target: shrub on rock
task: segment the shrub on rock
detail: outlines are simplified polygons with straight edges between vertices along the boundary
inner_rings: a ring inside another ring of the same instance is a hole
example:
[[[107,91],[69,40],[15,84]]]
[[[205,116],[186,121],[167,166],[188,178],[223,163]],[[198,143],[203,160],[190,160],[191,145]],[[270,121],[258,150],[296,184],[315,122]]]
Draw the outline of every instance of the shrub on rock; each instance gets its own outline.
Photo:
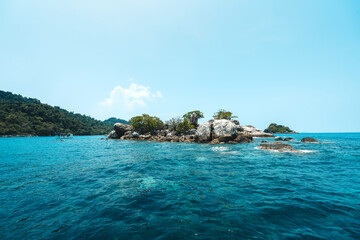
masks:
[[[157,130],[161,130],[165,128],[164,124],[158,117],[147,115],[149,114],[144,114],[141,116],[136,116],[130,119],[129,122],[132,123],[134,130],[142,134],[145,133],[149,132],[153,132]]]

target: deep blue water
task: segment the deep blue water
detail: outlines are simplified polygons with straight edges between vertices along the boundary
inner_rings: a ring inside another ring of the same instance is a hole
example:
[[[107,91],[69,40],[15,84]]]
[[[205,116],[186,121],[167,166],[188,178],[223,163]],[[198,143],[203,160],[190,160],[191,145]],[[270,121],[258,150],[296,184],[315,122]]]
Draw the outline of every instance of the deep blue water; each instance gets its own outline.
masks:
[[[305,136],[313,137],[324,143],[320,144],[307,144],[297,141],[289,143],[295,148],[315,151],[310,153],[277,153],[254,149],[262,138],[251,144],[227,145],[218,145],[108,140],[100,140],[101,136],[79,137],[61,142],[52,137],[18,138],[0,138],[0,239],[360,239],[360,133],[343,134],[310,134],[288,135],[298,140]]]

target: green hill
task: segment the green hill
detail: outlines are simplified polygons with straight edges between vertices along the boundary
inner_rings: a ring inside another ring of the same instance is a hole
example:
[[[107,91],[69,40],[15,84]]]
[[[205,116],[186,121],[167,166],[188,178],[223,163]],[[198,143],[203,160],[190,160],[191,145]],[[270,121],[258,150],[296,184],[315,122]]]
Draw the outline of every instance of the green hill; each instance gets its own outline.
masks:
[[[276,123],[271,123],[268,128],[264,130],[264,132],[269,133],[275,134],[278,133],[278,134],[285,133],[296,133],[296,132],[292,130],[288,127],[282,125],[274,124]]]
[[[112,126],[116,123],[120,122],[121,123],[128,124],[132,124],[127,121],[122,119],[121,119],[113,117],[111,118],[110,118],[106,120],[103,121],[103,122]]]
[[[0,91],[0,135],[28,135],[49,136],[56,135],[60,133],[71,133],[75,135],[97,135],[106,134],[111,131],[113,127],[113,123],[108,121],[104,122],[95,119],[88,116],[70,112],[59,107],[54,107],[47,104],[43,104],[39,100],[31,98],[27,98],[20,95],[13,94],[10,92]]]

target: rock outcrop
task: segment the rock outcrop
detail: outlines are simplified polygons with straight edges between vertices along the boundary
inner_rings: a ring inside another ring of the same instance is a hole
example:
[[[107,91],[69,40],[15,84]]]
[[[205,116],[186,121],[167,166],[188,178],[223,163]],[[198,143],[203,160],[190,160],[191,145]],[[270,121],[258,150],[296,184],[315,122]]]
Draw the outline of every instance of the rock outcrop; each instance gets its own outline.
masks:
[[[223,119],[221,120],[214,120],[213,125],[214,138],[217,139],[219,139],[220,142],[227,142],[236,138],[238,134],[236,125],[231,121]]]
[[[265,132],[250,125],[242,125],[240,127],[244,133],[251,135],[252,137],[265,138],[274,138],[275,136],[269,133],[265,133]]]
[[[308,143],[319,143],[316,139],[309,137],[305,137],[301,139],[301,142]]]
[[[201,143],[209,143],[215,144],[228,143],[232,144],[239,143],[250,143],[253,139],[251,135],[241,132],[237,132],[238,125],[232,121],[223,119],[221,120],[211,120],[204,123],[200,124],[195,134],[195,141]]]
[[[298,153],[302,153],[311,152],[306,150],[301,150],[293,149],[291,145],[283,143],[277,142],[274,143],[262,144],[261,144],[257,147],[256,147],[257,149],[273,151],[280,152],[285,152]]]
[[[128,124],[120,123],[115,123],[114,126],[114,130],[116,133],[118,137],[122,137],[125,133],[133,130],[133,126]]]
[[[199,125],[195,133],[195,138],[197,142],[206,142],[204,143],[211,141],[212,139],[213,121],[215,120],[212,120],[208,121]]]
[[[174,131],[168,129],[160,130],[150,133],[141,134],[133,130],[133,126],[121,123],[116,123],[114,126],[114,130],[109,133],[108,137],[112,139],[135,140],[145,140],[163,142],[184,142],[189,143],[193,142],[202,143],[221,144],[226,143],[232,144],[241,143],[248,143],[253,141],[253,137],[249,134],[242,132],[238,131],[239,127],[238,122],[234,122],[229,120],[210,120],[199,125],[197,129],[191,129],[188,131],[180,134]]]

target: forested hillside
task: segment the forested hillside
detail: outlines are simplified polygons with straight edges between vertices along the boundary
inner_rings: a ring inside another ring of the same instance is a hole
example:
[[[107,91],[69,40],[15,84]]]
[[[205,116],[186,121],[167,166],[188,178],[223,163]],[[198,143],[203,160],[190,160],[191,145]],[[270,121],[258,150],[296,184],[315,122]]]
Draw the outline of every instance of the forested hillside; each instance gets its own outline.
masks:
[[[78,114],[62,109],[59,107],[54,107],[47,104],[42,104],[39,100],[30,98],[23,97],[20,95],[13,94],[10,92],[0,91],[0,135],[30,135],[47,136],[56,135],[62,133],[71,133],[75,135],[91,135],[106,134],[112,130],[113,123],[109,121],[107,122],[100,121],[85,115]]]

